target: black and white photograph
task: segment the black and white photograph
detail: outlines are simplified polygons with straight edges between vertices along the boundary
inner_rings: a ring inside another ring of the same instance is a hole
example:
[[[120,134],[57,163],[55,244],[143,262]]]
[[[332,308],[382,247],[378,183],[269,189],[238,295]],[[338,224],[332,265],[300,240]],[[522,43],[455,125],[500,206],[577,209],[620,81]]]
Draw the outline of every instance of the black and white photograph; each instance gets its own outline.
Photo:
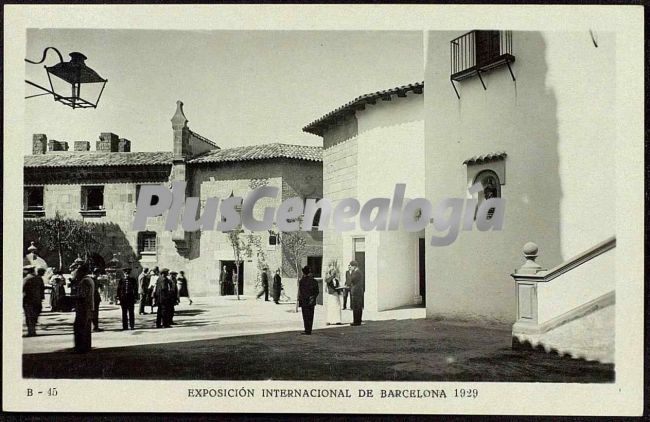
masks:
[[[623,94],[642,84],[642,61],[622,64],[625,37],[641,41],[634,12],[607,19],[598,7],[565,27],[532,25],[496,17],[484,25],[457,14],[452,25],[404,25],[394,9],[383,10],[396,27],[349,24],[361,9],[350,6],[323,10],[321,17],[337,24],[320,26],[315,11],[298,7],[295,15],[313,23],[281,26],[283,8],[269,10],[267,25],[256,20],[252,8],[194,9],[198,20],[168,24],[175,9],[161,8],[159,25],[149,16],[142,26],[96,17],[95,24],[42,26],[43,16],[26,17],[15,8],[24,45],[10,52],[17,74],[7,72],[20,119],[5,142],[5,188],[23,204],[5,202],[4,240],[13,253],[4,255],[4,343],[16,341],[3,354],[21,388],[11,395],[14,410],[42,404],[49,409],[147,411],[156,403],[62,407],[83,392],[115,391],[116,397],[150,388],[183,410],[233,411],[255,400],[257,412],[299,411],[310,402],[343,403],[318,412],[487,413],[498,407],[505,413],[638,414],[641,373],[633,373],[642,347],[643,302],[642,229],[642,164],[625,162],[643,147],[641,92]],[[623,394],[616,410],[590,405],[592,390]],[[201,13],[232,25],[224,9],[249,20],[240,27],[207,24]],[[505,393],[526,396],[521,403],[498,403]],[[528,406],[537,388],[548,402]],[[106,9],[118,17],[132,6]],[[575,402],[562,402],[567,391],[574,391]],[[627,31],[616,29],[619,21],[632,22]],[[16,280],[18,262],[22,265],[22,284]],[[91,10],[75,7],[81,18]]]

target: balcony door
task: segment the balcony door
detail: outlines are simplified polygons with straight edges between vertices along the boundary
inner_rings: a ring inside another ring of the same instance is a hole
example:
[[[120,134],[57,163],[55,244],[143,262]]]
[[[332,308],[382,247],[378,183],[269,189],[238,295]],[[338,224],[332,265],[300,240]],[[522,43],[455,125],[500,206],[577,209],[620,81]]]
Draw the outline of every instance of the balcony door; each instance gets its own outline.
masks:
[[[500,55],[500,36],[499,31],[476,31],[476,59],[478,67],[482,67],[488,65],[496,60]]]

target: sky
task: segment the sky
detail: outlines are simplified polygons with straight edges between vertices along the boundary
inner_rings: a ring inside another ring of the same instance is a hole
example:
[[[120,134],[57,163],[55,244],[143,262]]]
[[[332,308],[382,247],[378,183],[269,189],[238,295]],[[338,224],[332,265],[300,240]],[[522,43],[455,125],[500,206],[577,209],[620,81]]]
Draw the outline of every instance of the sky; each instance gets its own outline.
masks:
[[[108,80],[97,109],[74,109],[54,102],[50,95],[25,100],[26,139],[24,145],[25,154],[31,154],[31,133],[45,133],[49,139],[69,142],[71,149],[75,140],[90,140],[93,151],[100,132],[112,132],[131,141],[131,151],[172,151],[171,119],[178,99],[182,101],[190,129],[210,139],[223,148],[275,142],[321,146],[321,137],[301,132],[305,125],[360,95],[423,80],[423,36],[421,31],[180,31],[74,29],[29,29],[27,33],[27,59],[39,61],[46,46],[55,46],[68,61],[70,52],[77,51],[87,56],[86,64]],[[42,65],[26,64],[26,79],[47,86],[47,77]],[[56,54],[49,53],[44,64],[50,66],[58,62]],[[26,96],[35,93],[31,87],[26,87]]]

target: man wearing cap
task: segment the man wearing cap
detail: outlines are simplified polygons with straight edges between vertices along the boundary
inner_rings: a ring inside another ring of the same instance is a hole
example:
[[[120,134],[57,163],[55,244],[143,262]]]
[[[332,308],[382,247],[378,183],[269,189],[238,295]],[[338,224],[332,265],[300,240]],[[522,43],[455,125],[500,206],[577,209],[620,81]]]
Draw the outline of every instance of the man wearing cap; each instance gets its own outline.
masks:
[[[353,260],[349,263],[351,268],[349,277],[350,285],[350,295],[351,293],[350,307],[353,312],[353,322],[350,326],[361,326],[362,314],[364,303],[365,283],[364,280],[363,273],[359,270],[357,262]]]
[[[77,287],[75,294],[71,297],[75,302],[74,341],[75,345],[74,348],[76,353],[88,353],[91,349],[91,331],[95,299],[94,300],[95,292],[94,282],[90,274],[90,268],[88,263],[83,262],[80,264],[73,264],[73,268],[72,276]]]
[[[150,279],[149,269],[145,266],[142,271],[138,277],[138,292],[140,300],[139,309],[139,315],[146,315],[145,308],[147,302]]]
[[[23,308],[25,313],[26,323],[28,331],[27,336],[29,337],[36,336],[36,326],[38,317],[42,309],[42,301],[44,298],[44,283],[41,276],[45,273],[45,268],[38,268],[38,275],[34,274],[34,265],[28,265],[23,268],[24,277],[23,282]]]
[[[129,275],[132,268],[126,267],[122,269],[123,273],[118,283],[117,290],[117,296],[119,299],[122,312],[122,330],[134,329],[134,310],[136,298],[138,294],[138,289],[136,281]]]
[[[156,320],[156,328],[168,328],[170,325],[170,304],[173,299],[174,301],[173,287],[171,281],[168,277],[169,269],[163,268],[160,272],[160,274],[157,280],[154,292],[154,296],[158,305]]]

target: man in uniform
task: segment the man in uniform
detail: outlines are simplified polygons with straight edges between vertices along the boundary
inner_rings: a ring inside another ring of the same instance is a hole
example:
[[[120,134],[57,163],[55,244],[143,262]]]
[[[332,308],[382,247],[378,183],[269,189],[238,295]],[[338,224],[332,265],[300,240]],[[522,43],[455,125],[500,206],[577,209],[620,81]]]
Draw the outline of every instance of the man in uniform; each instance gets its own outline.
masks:
[[[350,264],[351,269],[349,277],[350,283],[350,291],[351,297],[350,306],[353,312],[353,322],[350,326],[357,326],[361,325],[364,302],[365,284],[363,274],[359,269],[357,261],[351,261]]]
[[[122,268],[123,274],[118,283],[117,292],[117,296],[119,299],[122,312],[122,330],[134,329],[134,310],[136,298],[138,294],[138,289],[136,281],[129,275],[131,270],[129,267]]]
[[[138,277],[138,291],[140,299],[139,310],[139,315],[146,315],[145,308],[147,302],[148,290],[149,290],[150,278],[149,269],[145,267],[142,271]]]
[[[29,337],[36,336],[36,326],[38,317],[42,309],[42,301],[44,298],[44,283],[42,277],[45,272],[45,268],[38,268],[38,275],[34,274],[34,265],[28,265],[23,268],[25,276],[23,280],[23,307],[25,314],[28,332],[27,336]]]
[[[75,301],[74,341],[75,345],[75,352],[80,353],[88,353],[91,349],[91,331],[94,307],[95,303],[95,288],[93,278],[89,275],[90,271],[88,263],[84,262],[80,264],[74,264],[72,276],[75,281],[77,286],[76,293],[73,297]]]

